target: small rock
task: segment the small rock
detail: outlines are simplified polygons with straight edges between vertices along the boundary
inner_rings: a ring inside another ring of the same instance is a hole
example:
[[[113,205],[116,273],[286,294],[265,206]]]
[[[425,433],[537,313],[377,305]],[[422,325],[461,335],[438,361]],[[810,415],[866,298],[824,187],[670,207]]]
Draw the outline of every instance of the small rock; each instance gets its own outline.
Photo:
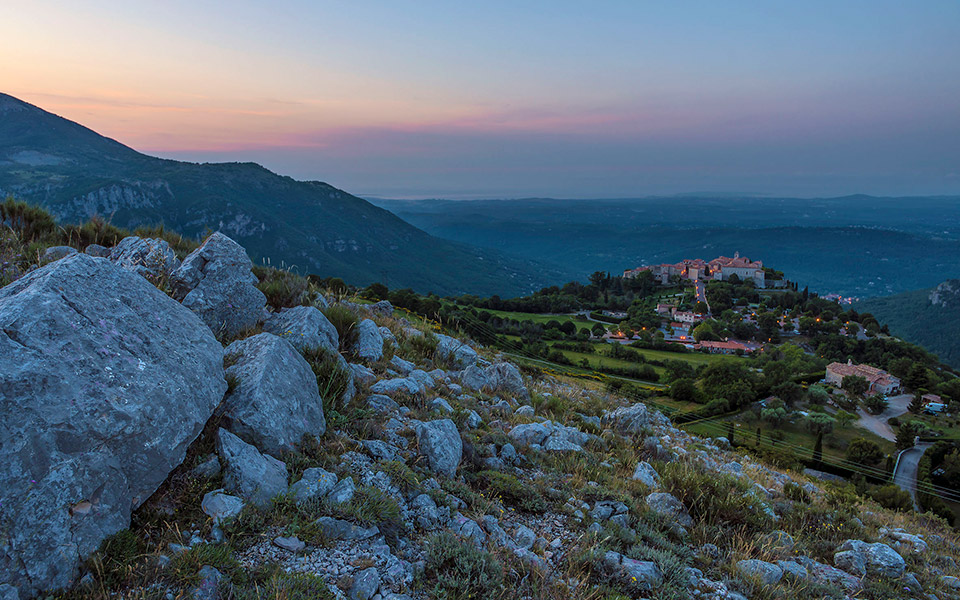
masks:
[[[381,582],[379,573],[375,567],[370,567],[362,571],[354,577],[353,585],[350,590],[349,596],[350,600],[370,600],[378,590]]]
[[[342,504],[351,501],[353,497],[356,488],[352,477],[347,477],[338,483],[328,494],[327,497],[330,502],[335,505]]]
[[[680,500],[668,493],[659,492],[650,494],[646,498],[647,505],[656,513],[661,516],[674,520],[683,527],[689,527],[693,525],[693,520]]]
[[[648,487],[654,489],[659,487],[660,477],[656,470],[646,461],[640,461],[637,466],[632,477],[633,480],[639,481]]]
[[[42,262],[52,262],[77,253],[78,252],[75,248],[68,246],[53,246],[45,249],[42,258]]]
[[[195,467],[192,472],[197,477],[210,479],[214,478],[220,474],[221,470],[220,462],[216,455],[211,455],[208,459],[202,462]]]
[[[224,493],[222,489],[209,492],[205,494],[201,503],[201,507],[204,513],[211,517],[216,525],[226,520],[236,517],[242,511],[244,504],[241,498]]]
[[[192,591],[192,598],[195,600],[218,600],[220,583],[223,576],[217,569],[209,565],[204,565],[199,572],[200,581],[198,586]]]
[[[304,471],[300,480],[290,486],[289,492],[295,499],[299,503],[318,499],[323,497],[333,490],[338,483],[336,475],[321,468],[309,468]]]
[[[737,564],[737,569],[744,577],[751,578],[756,578],[766,585],[771,585],[776,583],[783,577],[783,569],[777,565],[757,559],[740,560]]]
[[[529,549],[533,546],[534,542],[537,538],[536,534],[529,528],[522,524],[519,524],[514,534],[514,540],[518,546],[525,549]]]
[[[273,544],[280,548],[296,554],[297,553],[305,549],[306,544],[295,536],[287,537],[279,536],[273,539]]]

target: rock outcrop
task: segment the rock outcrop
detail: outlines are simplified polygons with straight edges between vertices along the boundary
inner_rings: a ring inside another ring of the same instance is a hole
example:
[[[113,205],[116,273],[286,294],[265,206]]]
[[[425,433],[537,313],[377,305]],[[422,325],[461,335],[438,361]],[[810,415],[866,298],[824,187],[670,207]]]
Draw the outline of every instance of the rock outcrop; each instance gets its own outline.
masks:
[[[506,394],[525,399],[529,398],[529,394],[518,368],[509,363],[502,362],[483,367],[473,365],[464,369],[461,378],[463,385],[471,389],[492,393],[500,392]]]
[[[226,428],[262,451],[277,456],[296,447],[306,433],[320,437],[326,430],[322,399],[319,394],[316,377],[310,366],[290,343],[270,333],[262,333],[233,343],[225,349],[224,354],[228,365],[227,376],[236,378],[236,387],[225,397],[223,413]]]
[[[174,297],[199,316],[218,336],[231,337],[244,330],[255,326],[261,319],[266,302],[264,294],[256,288],[257,278],[251,271],[252,263],[243,248],[233,240],[216,231],[199,248],[186,257],[182,264],[170,274],[170,284]]]
[[[165,240],[150,238],[141,238],[137,236],[129,236],[122,239],[111,251],[109,259],[122,268],[135,272],[152,281],[157,281],[168,276],[181,265],[174,251]]]
[[[80,561],[94,551],[104,538],[129,526],[131,511],[145,501],[184,458],[187,446],[195,439],[225,392],[221,346],[200,319],[142,278],[103,259],[74,254],[36,270],[0,290],[0,502],[6,539],[0,547],[0,583],[10,583],[28,593],[63,587],[73,582]]]

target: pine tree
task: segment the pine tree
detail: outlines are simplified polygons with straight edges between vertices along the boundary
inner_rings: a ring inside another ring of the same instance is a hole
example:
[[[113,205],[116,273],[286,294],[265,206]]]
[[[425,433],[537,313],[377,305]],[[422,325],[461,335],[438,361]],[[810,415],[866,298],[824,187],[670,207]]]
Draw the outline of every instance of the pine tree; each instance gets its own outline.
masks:
[[[812,458],[815,466],[820,466],[822,460],[823,433],[822,431],[818,433],[815,444]]]
[[[911,413],[918,414],[922,411],[923,407],[922,395],[920,391],[916,391],[912,400],[908,408]]]

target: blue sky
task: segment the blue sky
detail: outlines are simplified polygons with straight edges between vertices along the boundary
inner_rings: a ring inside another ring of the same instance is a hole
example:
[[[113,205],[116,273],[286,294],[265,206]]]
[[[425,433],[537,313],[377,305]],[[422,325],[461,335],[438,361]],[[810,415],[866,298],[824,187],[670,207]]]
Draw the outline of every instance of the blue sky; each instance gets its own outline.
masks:
[[[10,10],[0,22],[0,77],[5,91],[82,123],[145,152],[187,160],[253,160],[296,178],[324,180],[354,193],[390,197],[623,197],[698,191],[728,191],[799,195],[960,193],[960,3],[951,1],[897,2],[461,2],[183,1],[118,3],[89,0],[58,2],[36,0]]]

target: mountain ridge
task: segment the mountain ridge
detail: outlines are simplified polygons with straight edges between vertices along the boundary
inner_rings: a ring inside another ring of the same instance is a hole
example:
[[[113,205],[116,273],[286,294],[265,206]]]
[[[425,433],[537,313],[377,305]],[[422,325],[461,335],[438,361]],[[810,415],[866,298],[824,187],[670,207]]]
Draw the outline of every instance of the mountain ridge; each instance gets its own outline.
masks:
[[[547,264],[510,257],[495,250],[475,248],[431,236],[388,211],[321,181],[298,181],[272,172],[256,163],[191,163],[153,157],[139,152],[72,121],[5,94],[0,94],[0,195],[10,195],[44,206],[65,222],[81,222],[96,214],[124,227],[161,223],[196,238],[209,229],[221,230],[244,243],[256,260],[285,265],[323,276],[336,275],[362,286],[379,280],[393,287],[410,287],[422,292],[523,294],[545,285],[565,270]]]

